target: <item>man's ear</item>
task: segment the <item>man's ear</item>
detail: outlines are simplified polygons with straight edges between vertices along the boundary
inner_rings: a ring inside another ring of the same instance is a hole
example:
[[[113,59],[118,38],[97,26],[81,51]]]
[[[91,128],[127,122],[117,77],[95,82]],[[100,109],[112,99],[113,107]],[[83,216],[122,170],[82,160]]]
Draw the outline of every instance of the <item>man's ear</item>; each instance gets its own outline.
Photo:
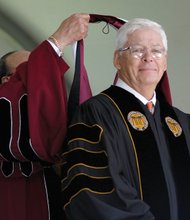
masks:
[[[114,54],[113,63],[116,69],[119,70],[120,70],[121,66],[120,67],[120,62],[119,57],[120,55],[118,51],[115,51]]]
[[[168,56],[166,54],[166,60],[164,66],[165,64],[164,68],[164,71],[167,71],[167,62]]]

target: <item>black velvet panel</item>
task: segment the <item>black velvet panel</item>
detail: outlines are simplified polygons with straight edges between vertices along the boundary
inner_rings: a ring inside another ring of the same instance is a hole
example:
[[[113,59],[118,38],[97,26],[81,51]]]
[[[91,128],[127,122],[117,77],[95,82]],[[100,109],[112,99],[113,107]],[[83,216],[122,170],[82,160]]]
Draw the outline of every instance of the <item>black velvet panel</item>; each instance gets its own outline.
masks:
[[[189,220],[190,216],[189,215],[189,209],[190,187],[190,159],[186,141],[183,130],[181,135],[177,137],[176,138],[172,132],[171,132],[166,123],[163,123],[164,128],[166,136],[167,136],[168,144],[168,148],[170,153],[171,159],[171,164],[174,177],[177,194],[177,198],[179,210],[179,219],[188,220]],[[161,112],[162,121],[164,121],[165,117],[169,116],[173,119],[178,123],[178,119],[173,109],[168,105],[161,102],[160,106],[162,107],[160,108],[165,110]]]
[[[100,140],[102,132],[102,130],[99,126],[95,125],[91,126],[81,123],[80,123],[73,125],[69,127],[69,134],[68,138],[69,142],[72,142],[72,140],[78,139],[93,143],[98,143]]]
[[[66,205],[69,201],[70,198],[74,198],[79,192],[83,191],[83,190],[92,192],[96,194],[102,194],[111,193],[113,189],[113,185],[111,177],[97,178],[95,178],[91,176],[87,176],[87,175],[81,173],[80,175],[75,176],[69,186],[69,188],[64,189],[64,192],[63,205]]]
[[[155,140],[155,137],[149,125],[144,131],[140,131],[132,127],[128,120],[128,113],[132,111],[136,111],[142,113],[146,118],[147,111],[146,113],[146,109],[143,109],[139,102],[134,96],[123,89],[116,87],[110,87],[112,88],[102,92],[111,97],[114,101],[119,107],[124,117],[133,139],[135,147],[137,154],[140,171],[141,183],[142,183],[143,199],[146,203],[150,205],[151,211],[157,219],[170,219],[170,210],[168,192],[163,170],[157,144]]]

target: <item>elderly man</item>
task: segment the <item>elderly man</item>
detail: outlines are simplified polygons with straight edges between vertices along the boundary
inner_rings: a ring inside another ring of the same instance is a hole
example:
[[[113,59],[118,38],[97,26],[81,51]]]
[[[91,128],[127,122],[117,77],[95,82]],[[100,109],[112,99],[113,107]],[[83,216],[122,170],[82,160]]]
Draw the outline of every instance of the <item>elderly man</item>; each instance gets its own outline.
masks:
[[[117,69],[118,77],[116,84],[82,104],[69,127],[67,145],[63,154],[66,160],[63,166],[63,176],[62,184],[64,208],[69,219],[76,220],[80,219],[85,220],[153,220],[190,220],[190,159],[189,155],[190,143],[189,121],[188,116],[168,103],[167,98],[156,90],[158,84],[164,75],[167,68],[167,38],[164,30],[159,24],[147,19],[132,19],[119,29],[116,40],[116,49],[114,55],[114,65]]]

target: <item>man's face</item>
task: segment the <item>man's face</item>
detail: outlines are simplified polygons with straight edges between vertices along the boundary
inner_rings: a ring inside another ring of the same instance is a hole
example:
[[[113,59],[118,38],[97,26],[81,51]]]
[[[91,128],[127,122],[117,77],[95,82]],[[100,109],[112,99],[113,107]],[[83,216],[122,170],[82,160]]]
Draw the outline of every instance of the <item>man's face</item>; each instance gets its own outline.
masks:
[[[5,83],[9,81],[10,77],[15,73],[17,67],[22,63],[28,60],[30,53],[29,51],[21,50],[16,52],[12,54],[11,54],[7,57],[5,62],[6,64],[7,69],[9,74],[1,78],[1,83]]]
[[[116,51],[114,57],[114,64],[118,71],[119,76],[123,80],[131,87],[140,93],[145,89],[149,89],[153,90],[155,89],[163,74],[167,67],[167,56],[164,50],[163,42],[159,33],[155,31],[148,28],[143,28],[136,31],[129,35],[128,40],[125,46],[126,48],[132,46],[132,50],[120,51],[122,52]],[[162,57],[158,58],[156,52],[163,51]],[[143,51],[142,52],[141,56],[135,56],[137,50],[137,55],[139,51]]]

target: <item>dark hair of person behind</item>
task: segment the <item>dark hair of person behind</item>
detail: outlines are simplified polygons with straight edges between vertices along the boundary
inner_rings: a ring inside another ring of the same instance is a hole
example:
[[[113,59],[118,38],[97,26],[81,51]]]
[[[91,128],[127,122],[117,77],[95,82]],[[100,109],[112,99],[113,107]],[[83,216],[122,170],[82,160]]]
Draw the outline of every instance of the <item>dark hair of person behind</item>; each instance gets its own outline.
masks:
[[[9,74],[6,64],[6,59],[7,57],[17,51],[12,51],[10,52],[9,52],[4,55],[0,58],[0,79],[4,76],[8,75]]]

